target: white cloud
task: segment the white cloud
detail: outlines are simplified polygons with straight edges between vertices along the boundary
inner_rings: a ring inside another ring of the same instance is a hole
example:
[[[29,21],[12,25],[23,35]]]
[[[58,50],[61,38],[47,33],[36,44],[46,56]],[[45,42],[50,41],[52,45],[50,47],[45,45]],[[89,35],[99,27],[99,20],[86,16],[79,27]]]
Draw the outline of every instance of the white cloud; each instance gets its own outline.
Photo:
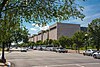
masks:
[[[33,23],[32,26],[35,26],[35,23]]]
[[[39,25],[37,24],[35,24],[35,27],[39,27]]]
[[[48,25],[40,28],[41,30],[45,30],[49,29],[49,26]]]
[[[33,22],[32,26],[37,27],[39,27],[39,25],[34,23]]]
[[[38,34],[38,31],[29,31],[31,37],[33,34]]]
[[[30,30],[36,31],[38,30],[34,28],[30,28]]]
[[[100,18],[100,13],[96,13],[94,14],[90,16],[90,15],[85,17],[83,20],[83,21],[80,19],[75,19],[67,21],[64,21],[70,23],[81,24],[81,26],[83,26],[87,27],[89,23],[93,20],[97,18]]]

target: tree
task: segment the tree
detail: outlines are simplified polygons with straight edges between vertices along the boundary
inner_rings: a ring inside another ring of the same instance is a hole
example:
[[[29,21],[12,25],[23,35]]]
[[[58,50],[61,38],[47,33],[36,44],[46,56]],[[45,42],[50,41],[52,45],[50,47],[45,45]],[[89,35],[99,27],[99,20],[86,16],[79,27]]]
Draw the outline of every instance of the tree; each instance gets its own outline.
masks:
[[[52,39],[48,39],[48,45],[52,45],[53,41]]]
[[[94,46],[95,44],[98,51],[100,47],[100,18],[96,18],[98,19],[95,19],[88,25],[89,31],[91,35],[91,37],[94,41]]]
[[[24,43],[28,43],[28,39],[30,39],[28,37],[29,33],[28,29],[27,29],[24,27],[21,34],[22,36],[22,40]]]
[[[66,40],[66,47],[68,48],[72,48],[73,43],[72,40],[73,42],[72,38],[71,38],[67,36],[65,36],[66,38],[65,42]]]
[[[85,33],[81,31],[80,32],[76,32],[73,36],[74,37],[72,37],[76,47],[77,50],[78,48],[78,54],[80,49],[83,45],[84,47],[84,39]]]
[[[20,28],[16,29],[18,30],[14,30],[12,38],[13,37],[14,38],[13,42],[14,40],[17,45],[18,43],[18,42],[22,41],[22,34],[21,36],[22,32],[22,29]]]
[[[28,44],[28,48],[29,46],[32,50],[34,45],[35,46],[36,46],[35,42],[29,42]]]
[[[43,45],[43,42],[40,40],[36,42],[36,46]]]
[[[2,45],[3,49],[2,50],[2,54],[1,59],[4,61],[1,61],[5,63],[6,61],[4,55],[4,50],[5,46],[8,46],[8,50],[9,50],[11,43],[15,41],[17,43],[23,40],[24,38],[25,40],[25,36],[29,37],[27,36],[29,35],[25,35],[22,31],[26,31],[25,29],[21,29],[24,27],[20,28],[20,23],[17,22],[17,23],[6,21],[8,20],[2,21],[4,20],[0,20],[1,21],[0,25],[1,23],[0,29],[0,33],[1,31],[0,36],[0,42]],[[7,19],[6,16],[5,19]],[[27,32],[27,33],[28,33],[29,32]],[[27,39],[28,39],[29,38],[27,38]]]
[[[72,48],[73,43],[72,38],[65,36],[63,36],[58,39],[58,40],[61,46],[64,47]]]
[[[53,45],[57,47],[61,46],[60,45],[59,41],[57,40],[53,40]]]
[[[43,43],[44,45],[48,45],[48,39],[46,39]]]
[[[20,28],[21,22],[33,22],[39,25],[42,24],[47,23],[52,21],[65,20],[69,19],[70,17],[79,18],[83,19],[84,17],[84,16],[81,12],[83,9],[83,7],[76,3],[75,0],[0,0],[0,32],[2,32],[2,35],[0,35],[1,37],[0,36],[0,41],[2,44],[3,48],[3,52],[2,56],[3,55],[2,59],[4,59],[4,44],[7,42],[11,35],[8,35],[12,33],[11,32],[13,29],[15,32],[16,28],[18,22],[19,23],[18,26],[19,24],[18,28]]]
[[[68,37],[67,38],[67,47],[68,47],[72,49],[73,43],[73,39]]]
[[[28,43],[21,43],[23,44],[19,44],[16,46],[23,47],[27,47],[28,45]]]
[[[52,45],[53,41],[52,39],[46,39],[43,43],[46,45]]]
[[[65,48],[67,44],[67,37],[65,36],[63,36],[58,39],[58,40],[60,44],[60,46],[64,47]]]
[[[5,13],[9,15],[7,16],[15,16],[11,18],[17,19],[21,19],[21,21],[24,17],[25,21],[29,21],[27,22],[32,21],[37,23],[39,22],[46,23],[48,23],[48,21],[57,20],[66,20],[70,18],[71,17],[78,18],[82,18],[80,19],[84,18],[84,15],[79,11],[83,11],[83,7],[76,3],[75,0],[1,0],[0,3],[0,17],[2,18]],[[37,20],[38,22],[36,22]]]
[[[1,55],[2,62],[4,62],[5,64],[6,60],[4,56],[4,50],[5,46],[7,43],[12,41],[12,36],[13,30],[14,30],[20,27],[19,24],[19,22],[15,23],[14,21],[13,23],[11,19],[8,20],[8,18],[6,14],[5,13],[4,19],[6,20],[0,19],[0,33],[1,31],[0,36],[0,42],[2,46],[2,57]],[[11,16],[8,17],[11,18]],[[8,21],[11,20],[11,22]]]

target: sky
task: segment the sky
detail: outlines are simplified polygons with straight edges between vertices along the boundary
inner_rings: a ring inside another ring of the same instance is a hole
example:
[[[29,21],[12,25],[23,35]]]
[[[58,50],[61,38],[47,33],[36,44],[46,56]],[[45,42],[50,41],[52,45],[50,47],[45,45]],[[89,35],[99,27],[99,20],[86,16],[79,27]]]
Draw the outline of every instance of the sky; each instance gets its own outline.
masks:
[[[64,23],[68,23],[79,24],[83,27],[87,27],[90,22],[94,19],[96,18],[100,18],[100,0],[86,0],[85,2],[78,0],[78,3],[84,7],[83,14],[85,15],[85,19],[84,17],[83,21],[80,19],[74,19],[62,21]],[[43,30],[45,30],[49,28],[49,26],[57,22],[53,22],[44,27],[40,27],[37,25],[30,23],[32,24],[28,23],[24,23],[24,24],[29,31],[29,32],[31,35],[36,34],[41,30],[45,29]]]

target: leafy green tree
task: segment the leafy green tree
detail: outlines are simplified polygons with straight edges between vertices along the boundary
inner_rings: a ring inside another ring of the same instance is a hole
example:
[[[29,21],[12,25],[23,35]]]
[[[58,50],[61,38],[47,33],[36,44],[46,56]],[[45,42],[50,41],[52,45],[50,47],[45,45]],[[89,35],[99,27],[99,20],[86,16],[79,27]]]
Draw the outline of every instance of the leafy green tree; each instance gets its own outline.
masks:
[[[59,42],[62,47],[72,48],[73,43],[72,38],[70,38],[66,36],[63,36],[59,38]]]
[[[52,39],[47,39],[43,42],[44,44],[45,45],[52,45],[53,41]]]
[[[80,32],[76,32],[73,36],[74,37],[72,37],[74,42],[76,45],[75,44],[76,48],[77,50],[78,48],[78,54],[80,49],[80,48],[84,46],[84,41],[85,33],[81,31]]]
[[[30,39],[28,37],[29,33],[28,28],[27,30],[24,26],[21,33],[22,38],[21,36],[23,42],[26,43],[28,43],[28,39]]]
[[[72,49],[73,44],[73,39],[68,37],[67,38],[67,47],[71,48],[72,50],[73,48]]]
[[[43,45],[43,42],[40,40],[36,42],[36,46]]]
[[[22,42],[27,43],[28,43],[28,34],[29,34],[27,29],[24,27],[20,27],[22,28],[18,28],[17,30],[14,30],[12,34],[13,34],[12,37],[14,42],[18,44],[18,42],[24,41]]]
[[[91,35],[92,40],[94,41],[94,44],[96,47],[98,51],[100,47],[100,18],[96,18],[98,19],[95,19],[88,25],[89,31]]]
[[[48,45],[48,43],[49,39],[46,39],[43,43],[44,45]]]
[[[96,44],[93,42],[95,42],[93,38],[92,37],[91,33],[89,31],[88,36],[89,34],[87,41],[89,47],[93,49],[97,48],[95,47],[97,46],[93,44]]]
[[[1,37],[0,36],[0,41],[3,45],[2,44],[3,49],[2,56],[3,54],[2,59],[6,59],[4,57],[4,47],[5,47],[4,45],[8,40],[10,37],[11,32],[12,30],[16,32],[15,30],[17,30],[17,23],[19,23],[18,25],[20,26],[20,22],[34,22],[39,25],[42,24],[47,23],[52,21],[56,21],[65,20],[69,19],[70,17],[79,18],[83,19],[84,17],[84,16],[81,12],[83,9],[83,7],[76,3],[75,0],[0,0],[0,32],[2,32],[2,35],[0,35]],[[15,33],[18,34],[19,36],[19,33]],[[26,40],[22,40],[25,41],[26,43]],[[18,28],[20,28],[19,26]]]
[[[17,45],[18,43],[18,42],[22,41],[22,38],[21,33],[22,29],[18,28],[17,30],[14,30],[13,35],[14,40]]]
[[[26,43],[21,43],[23,44],[18,44],[19,47],[27,47],[29,45]]]
[[[8,13],[8,15],[14,15],[13,19],[14,18],[19,19],[23,19],[24,17],[25,21],[31,21],[31,20],[35,22],[36,21],[45,23],[52,19],[55,20],[66,20],[70,18],[71,17],[78,18],[82,18],[80,19],[84,18],[84,15],[79,11],[83,11],[83,7],[76,3],[75,0],[1,0],[0,3],[0,17],[3,17],[2,13],[3,14]]]
[[[75,43],[73,43],[73,49],[76,50],[77,50],[77,44]]]
[[[60,44],[60,46],[64,47],[65,48],[67,44],[67,40],[66,36],[63,36],[58,39],[58,40]]]
[[[0,28],[0,32],[2,32],[0,35],[0,43],[1,43],[3,48],[2,51],[2,55],[1,59],[4,60],[1,62],[6,62],[5,58],[4,57],[4,50],[5,46],[9,46],[8,47],[8,51],[12,42],[16,41],[17,43],[23,40],[24,38],[25,40],[25,35],[26,37],[25,33],[23,37],[22,33],[23,35],[22,31],[26,31],[21,29],[23,28],[20,28],[20,23],[16,23],[7,21],[0,20],[1,21],[0,25],[1,24]],[[7,19],[6,16],[5,19]],[[28,37],[28,35],[26,36]],[[27,31],[27,33],[28,33],[28,32]],[[27,38],[27,39],[28,39],[29,38]],[[7,45],[5,45],[5,44],[6,44]]]
[[[4,51],[5,45],[9,42],[11,42],[13,38],[12,37],[13,30],[19,28],[19,23],[12,22],[13,21],[10,19],[8,20],[8,18],[6,14],[4,18],[6,20],[0,19],[1,24],[0,22],[0,33],[1,31],[0,36],[0,42],[2,45],[2,57],[1,55],[2,62],[4,62],[5,64],[6,60],[4,56]],[[12,17],[8,17],[10,18],[11,18]],[[11,20],[11,22],[8,22],[10,21]]]
[[[52,39],[48,39],[48,44],[51,45],[52,45],[53,41]]]
[[[58,40],[53,40],[53,45],[59,47],[60,45],[60,44]]]
[[[35,47],[36,45],[35,46],[35,42],[29,42],[28,44],[28,48],[29,46],[32,50],[34,45]]]

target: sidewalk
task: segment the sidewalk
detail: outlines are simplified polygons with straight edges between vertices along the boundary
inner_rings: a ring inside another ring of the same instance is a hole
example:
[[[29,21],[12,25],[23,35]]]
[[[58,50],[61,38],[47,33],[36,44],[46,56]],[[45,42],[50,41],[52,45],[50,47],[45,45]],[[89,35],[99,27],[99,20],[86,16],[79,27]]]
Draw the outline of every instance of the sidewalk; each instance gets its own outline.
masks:
[[[4,65],[4,63],[0,63],[0,67],[11,67],[11,63],[10,62],[6,62]]]
[[[3,63],[0,63],[0,67],[7,67],[9,66]]]
[[[78,51],[74,50],[68,50],[68,53],[78,53]],[[83,52],[83,50],[80,50],[80,54],[84,53]]]

